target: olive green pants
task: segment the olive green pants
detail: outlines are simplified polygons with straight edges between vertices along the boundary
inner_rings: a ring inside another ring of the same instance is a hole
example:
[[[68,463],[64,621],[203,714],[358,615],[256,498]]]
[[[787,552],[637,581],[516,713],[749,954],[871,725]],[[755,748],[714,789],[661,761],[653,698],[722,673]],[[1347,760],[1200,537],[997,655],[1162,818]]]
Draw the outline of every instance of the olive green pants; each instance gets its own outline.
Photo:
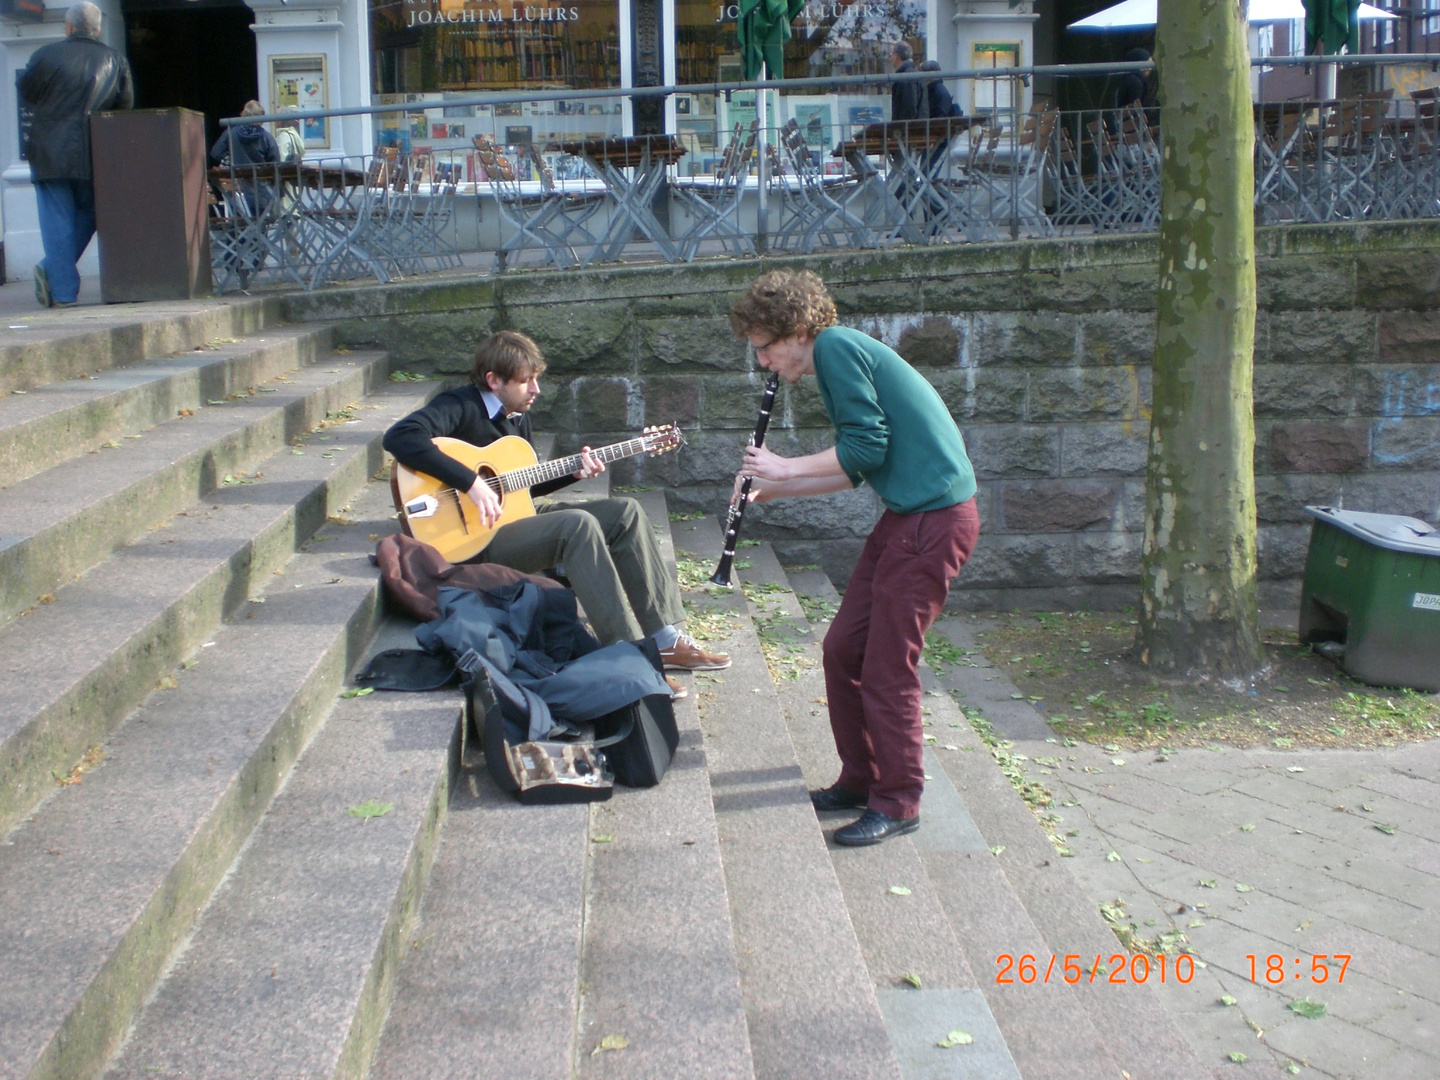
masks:
[[[685,619],[677,585],[662,557],[643,508],[636,500],[622,497],[570,503],[550,502],[539,504],[537,515],[502,526],[480,558],[531,574],[561,565],[601,644],[638,640],[668,625],[678,625]]]

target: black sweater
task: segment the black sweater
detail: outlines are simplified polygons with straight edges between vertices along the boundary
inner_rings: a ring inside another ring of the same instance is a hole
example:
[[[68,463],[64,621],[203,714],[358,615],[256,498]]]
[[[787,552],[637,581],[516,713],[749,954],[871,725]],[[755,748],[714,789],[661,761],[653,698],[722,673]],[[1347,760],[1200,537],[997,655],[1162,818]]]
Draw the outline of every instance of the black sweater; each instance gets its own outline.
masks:
[[[473,384],[438,394],[430,403],[391,426],[383,440],[384,448],[409,469],[424,473],[461,492],[466,492],[473,486],[477,473],[437,449],[432,440],[438,437],[456,438],[476,446],[484,446],[502,437],[514,435],[531,442],[531,423],[528,415],[491,420],[480,392]],[[575,477],[569,476],[533,485],[531,495],[544,495],[574,483]]]

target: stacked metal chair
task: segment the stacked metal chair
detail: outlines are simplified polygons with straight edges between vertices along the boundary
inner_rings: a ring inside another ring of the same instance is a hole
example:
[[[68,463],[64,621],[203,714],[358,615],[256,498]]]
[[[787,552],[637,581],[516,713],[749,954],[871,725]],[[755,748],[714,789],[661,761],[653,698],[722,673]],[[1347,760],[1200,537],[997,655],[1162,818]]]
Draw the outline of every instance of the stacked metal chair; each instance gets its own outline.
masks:
[[[586,227],[586,223],[604,204],[604,191],[569,192],[558,187],[552,173],[531,144],[525,148],[528,162],[536,166],[537,181],[523,181],[521,171],[487,135],[472,139],[478,163],[493,194],[502,220],[516,231],[496,249],[496,272],[504,272],[510,254],[526,248],[539,249],[545,253],[541,264],[550,263],[561,269],[580,265],[581,257],[574,248],[577,243],[592,247],[599,241]]]
[[[797,121],[793,118],[779,132],[778,149],[788,174],[777,187],[782,197],[780,226],[773,245],[776,250],[795,250],[802,253],[814,252],[822,239],[831,248],[877,247],[876,237],[862,219],[850,211],[847,201],[855,195],[858,185],[854,177],[824,177],[821,164],[806,142]]]
[[[738,255],[756,255],[755,245],[748,231],[741,225],[740,208],[752,162],[756,155],[757,124],[753,120],[747,129],[737,122],[712,176],[699,183],[675,184],[672,188],[692,217],[693,223],[679,243],[680,257],[687,262],[693,261],[702,244],[708,240],[718,240],[725,251]]]

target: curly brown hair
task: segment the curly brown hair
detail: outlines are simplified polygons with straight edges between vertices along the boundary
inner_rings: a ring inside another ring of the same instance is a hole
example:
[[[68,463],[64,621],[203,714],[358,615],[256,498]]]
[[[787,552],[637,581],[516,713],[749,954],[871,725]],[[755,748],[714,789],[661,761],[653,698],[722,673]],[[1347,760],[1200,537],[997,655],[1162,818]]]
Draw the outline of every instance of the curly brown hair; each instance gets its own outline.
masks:
[[[498,332],[480,343],[472,365],[471,377],[474,384],[481,389],[486,389],[486,373],[494,373],[505,383],[543,374],[547,366],[538,345],[526,335],[509,330]]]
[[[768,272],[756,279],[732,308],[729,316],[731,327],[737,337],[746,337],[753,331],[763,332],[780,338],[802,333],[811,338],[838,322],[837,309],[821,278],[813,272],[780,269]]]

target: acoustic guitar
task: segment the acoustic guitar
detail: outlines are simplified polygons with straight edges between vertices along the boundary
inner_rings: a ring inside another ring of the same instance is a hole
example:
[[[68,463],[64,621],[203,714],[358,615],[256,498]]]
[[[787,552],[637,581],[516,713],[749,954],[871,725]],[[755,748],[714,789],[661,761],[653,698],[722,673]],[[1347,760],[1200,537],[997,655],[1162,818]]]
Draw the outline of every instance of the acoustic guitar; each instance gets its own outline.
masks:
[[[481,525],[477,508],[466,493],[449,487],[427,474],[410,469],[396,462],[391,477],[392,494],[405,533],[437,549],[448,562],[462,562],[482,552],[501,526],[536,514],[529,489],[536,484],[571,475],[582,466],[580,454],[539,463],[531,443],[518,436],[505,436],[481,448],[455,438],[439,437],[432,440],[443,453],[478,473],[501,500],[502,512],[496,524],[488,528]],[[679,428],[673,424],[647,428],[642,436],[591,451],[593,457],[604,464],[643,454],[657,455],[677,448],[683,441]]]

